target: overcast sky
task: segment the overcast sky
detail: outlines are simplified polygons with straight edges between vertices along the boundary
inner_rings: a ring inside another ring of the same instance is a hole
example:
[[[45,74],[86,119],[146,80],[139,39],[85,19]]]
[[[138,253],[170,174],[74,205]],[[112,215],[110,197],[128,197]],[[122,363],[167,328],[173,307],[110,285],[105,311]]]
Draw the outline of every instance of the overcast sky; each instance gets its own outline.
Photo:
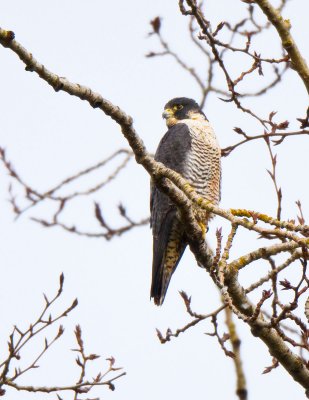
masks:
[[[190,321],[177,291],[184,290],[192,296],[193,308],[198,312],[209,313],[220,304],[220,297],[206,273],[197,266],[188,250],[172,280],[164,306],[158,309],[149,300],[152,249],[151,233],[148,227],[138,228],[120,238],[107,242],[102,239],[88,239],[75,236],[58,229],[44,229],[28,217],[51,216],[50,204],[29,212],[16,221],[8,201],[8,187],[10,180],[0,165],[0,233],[2,269],[0,285],[0,352],[2,361],[6,350],[6,341],[15,323],[22,329],[37,316],[43,305],[42,291],[49,296],[56,292],[60,273],[65,274],[65,289],[58,311],[78,296],[79,306],[65,322],[66,334],[40,363],[40,368],[25,375],[19,383],[36,385],[71,384],[77,379],[78,371],[74,364],[74,326],[79,322],[83,331],[86,350],[103,356],[98,366],[105,368],[104,359],[112,354],[128,374],[116,382],[115,393],[100,387],[90,397],[119,400],[130,399],[235,399],[235,375],[232,361],[226,358],[215,339],[203,334],[212,330],[211,324],[206,322],[167,344],[161,345],[156,337],[155,328],[165,331],[168,327],[175,329]],[[1,1],[1,27],[14,31],[19,42],[50,70],[73,81],[89,86],[133,116],[137,132],[143,139],[149,151],[153,152],[166,129],[161,116],[164,104],[176,95],[200,98],[198,87],[170,58],[144,58],[147,52],[160,49],[155,37],[148,37],[149,21],[159,14],[163,19],[163,33],[174,49],[199,70],[203,72],[203,64],[187,38],[187,19],[179,14],[177,0],[120,1],[92,0],[87,2],[79,0],[27,1]],[[103,159],[117,149],[127,147],[118,127],[100,111],[91,109],[88,104],[61,92],[57,93],[33,73],[25,72],[23,64],[10,50],[0,47],[0,84],[1,90],[0,145],[6,148],[8,157],[24,180],[35,188],[44,191],[68,176]],[[266,169],[271,167],[265,144],[255,141],[242,147],[223,161],[222,207],[233,207],[259,210],[276,215],[276,196]],[[120,201],[126,206],[130,216],[138,220],[149,215],[149,178],[142,168],[131,161],[128,169],[106,189],[88,200],[76,201],[66,213],[66,221],[77,224],[84,230],[99,229],[93,214],[93,199],[100,203],[106,219],[116,226],[120,221],[116,211]],[[280,367],[268,375],[261,375],[263,368],[271,364],[271,358],[264,345],[250,335],[246,326],[239,324],[245,371],[247,375],[250,400],[273,397],[275,392],[279,400],[304,399],[303,390]],[[278,149],[278,179],[283,191],[283,218],[296,218],[295,200],[302,199],[305,216],[309,217],[308,198],[308,138],[288,138]],[[264,116],[275,110],[279,120],[290,119],[292,129],[297,129],[295,118],[304,116],[307,97],[304,86],[294,71],[288,71],[284,85],[257,100],[247,100]],[[237,110],[233,104],[221,102],[215,94],[209,98],[205,112],[215,129],[222,148],[239,140],[232,127],[239,126],[252,134],[262,134],[260,126]],[[283,15],[291,20],[293,33],[303,54],[308,57],[308,0],[294,0],[289,1]],[[218,22],[227,18],[237,20],[246,6],[240,1],[209,1],[207,5],[209,19]],[[238,241],[235,256],[257,246],[255,237]],[[263,51],[272,57],[272,46],[277,49],[277,35],[272,30]],[[217,217],[212,223],[208,240],[214,245],[216,228],[225,224]],[[8,390],[6,399],[32,399],[36,396]],[[245,281],[252,282],[259,274],[252,265],[244,275]],[[44,342],[42,337],[26,354],[22,362]],[[103,169],[91,182],[108,175]],[[86,188],[90,181],[83,180],[80,188]],[[63,399],[73,398],[64,393]],[[21,194],[14,185],[17,196]]]

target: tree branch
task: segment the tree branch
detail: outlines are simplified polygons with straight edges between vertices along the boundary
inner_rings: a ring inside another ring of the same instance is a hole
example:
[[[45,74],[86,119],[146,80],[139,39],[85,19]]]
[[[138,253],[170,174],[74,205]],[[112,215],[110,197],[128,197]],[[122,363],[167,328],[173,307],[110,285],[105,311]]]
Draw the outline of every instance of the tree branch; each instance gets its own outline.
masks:
[[[244,372],[242,361],[240,353],[240,349],[241,341],[237,333],[236,326],[233,320],[232,312],[231,312],[230,308],[226,307],[225,309],[226,319],[226,324],[228,328],[230,341],[232,345],[233,352],[235,357],[233,359],[234,364],[236,372],[236,380],[237,378],[236,387],[236,393],[240,400],[246,400],[248,396],[247,389],[246,378]]]
[[[221,150],[222,154],[222,156],[227,156],[235,149],[239,146],[250,141],[258,139],[265,139],[265,132],[264,134],[253,136],[248,136],[243,140],[233,145],[231,145]],[[291,136],[308,135],[309,135],[309,130],[300,130],[302,131],[298,131],[279,133],[267,133],[267,137],[279,137],[280,139],[279,138],[280,144],[287,137]]]
[[[270,22],[274,26],[278,33],[281,39],[282,44],[285,50],[286,50],[290,57],[293,68],[300,76],[304,83],[308,93],[309,93],[309,69],[305,60],[302,56],[290,32],[291,28],[291,24],[289,20],[285,20],[280,13],[280,11],[276,9],[272,6],[268,0],[253,0],[259,6]]]

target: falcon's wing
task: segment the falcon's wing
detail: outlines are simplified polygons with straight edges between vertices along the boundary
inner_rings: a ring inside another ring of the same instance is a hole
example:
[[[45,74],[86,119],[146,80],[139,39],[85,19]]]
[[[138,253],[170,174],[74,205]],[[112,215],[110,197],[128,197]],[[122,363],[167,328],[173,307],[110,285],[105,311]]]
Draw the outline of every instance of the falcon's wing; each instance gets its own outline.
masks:
[[[151,210],[151,225],[153,233],[153,256],[152,279],[151,295],[154,299],[156,304],[162,304],[171,277],[182,255],[186,245],[181,227],[176,215],[177,208],[165,194],[161,192],[152,184],[151,191],[151,200],[150,204]],[[179,173],[183,174],[186,164],[186,157],[191,148],[191,138],[187,124],[178,123],[170,128],[160,142],[155,156],[155,160],[163,163],[166,167],[170,168]]]

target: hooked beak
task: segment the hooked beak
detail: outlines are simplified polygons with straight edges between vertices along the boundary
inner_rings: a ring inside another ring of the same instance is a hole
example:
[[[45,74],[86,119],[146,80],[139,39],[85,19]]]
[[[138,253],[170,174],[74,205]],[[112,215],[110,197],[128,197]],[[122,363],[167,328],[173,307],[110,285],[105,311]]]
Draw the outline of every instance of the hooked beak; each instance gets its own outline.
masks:
[[[167,110],[166,108],[162,114],[162,118],[167,119],[174,116],[174,115],[172,110],[168,108]]]

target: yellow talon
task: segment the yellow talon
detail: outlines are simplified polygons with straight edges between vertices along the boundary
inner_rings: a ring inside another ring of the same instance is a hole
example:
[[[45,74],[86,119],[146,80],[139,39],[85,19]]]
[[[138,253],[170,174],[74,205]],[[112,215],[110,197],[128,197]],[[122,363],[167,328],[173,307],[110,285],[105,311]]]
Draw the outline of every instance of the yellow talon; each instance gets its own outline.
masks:
[[[204,200],[202,197],[199,197],[197,201],[197,204],[200,206],[203,204]]]
[[[205,238],[207,229],[207,225],[206,225],[200,221],[198,221],[198,225],[199,225],[202,231],[202,236],[204,240]]]
[[[184,189],[190,193],[194,191],[194,190],[190,184],[188,183],[187,182],[184,186]]]

